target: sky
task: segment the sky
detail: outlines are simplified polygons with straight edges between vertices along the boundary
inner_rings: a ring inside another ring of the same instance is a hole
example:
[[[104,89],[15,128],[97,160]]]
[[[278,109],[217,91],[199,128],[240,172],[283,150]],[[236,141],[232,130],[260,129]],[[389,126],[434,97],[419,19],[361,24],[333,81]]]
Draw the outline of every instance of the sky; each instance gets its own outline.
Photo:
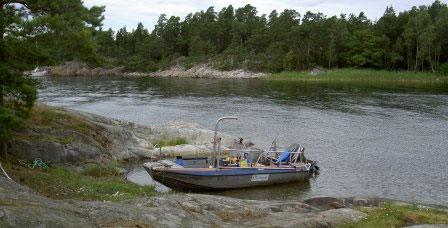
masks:
[[[170,16],[179,16],[183,18],[189,13],[193,13],[201,10],[205,10],[210,6],[215,6],[215,11],[219,12],[222,8],[231,4],[236,8],[249,4],[256,7],[259,15],[268,14],[274,9],[279,12],[285,9],[294,9],[302,15],[308,11],[317,12],[321,12],[328,16],[353,13],[357,14],[362,11],[366,14],[369,19],[374,20],[378,19],[384,12],[387,6],[393,6],[396,12],[407,10],[416,5],[429,5],[435,0],[333,0],[254,0],[250,1],[234,0],[131,0],[84,0],[85,5],[89,7],[96,5],[99,6],[106,6],[105,17],[103,28],[107,29],[110,28],[116,30],[125,26],[130,29],[135,28],[138,22],[142,22],[145,27],[152,30],[160,14],[164,13]],[[448,0],[442,0],[446,4]]]

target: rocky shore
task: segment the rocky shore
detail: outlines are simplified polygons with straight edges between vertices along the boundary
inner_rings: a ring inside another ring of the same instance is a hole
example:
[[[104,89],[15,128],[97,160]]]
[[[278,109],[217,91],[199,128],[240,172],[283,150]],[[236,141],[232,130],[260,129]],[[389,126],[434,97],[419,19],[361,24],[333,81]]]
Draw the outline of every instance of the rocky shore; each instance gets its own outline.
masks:
[[[237,70],[223,71],[215,69],[209,64],[200,64],[188,69],[178,65],[172,66],[171,68],[153,72],[132,72],[126,71],[124,67],[115,67],[111,68],[103,67],[97,67],[93,68],[84,63],[72,61],[58,66],[43,67],[39,67],[32,71],[25,73],[32,76],[108,76],[115,76],[138,77],[179,77],[186,78],[184,77],[205,78],[229,78],[240,79],[263,78],[268,76],[270,74],[257,72],[240,69]]]
[[[14,139],[9,145],[8,151],[20,159],[29,160],[40,158],[44,161],[52,163],[80,163],[88,161],[100,162],[107,161],[116,161],[142,159],[157,157],[161,154],[171,157],[178,155],[190,156],[188,155],[209,154],[212,150],[213,131],[204,129],[197,125],[188,123],[174,122],[164,126],[144,126],[124,121],[111,119],[89,113],[37,104],[34,108],[31,119],[26,123],[27,127],[17,131]],[[181,138],[185,140],[186,144],[158,147],[155,143],[163,141],[168,141],[175,138]],[[224,147],[232,145],[234,137],[222,134],[222,143]]]
[[[323,197],[313,198],[303,201],[268,201],[244,200],[219,196],[196,194],[170,194],[151,197],[139,198],[120,202],[64,200],[55,200],[38,195],[28,188],[0,177],[0,227],[7,227],[337,227],[349,223],[351,224],[366,220],[369,215],[356,209],[361,207],[367,210],[383,210],[380,205],[386,201],[382,199],[358,198],[343,198]],[[411,206],[413,205],[401,202],[390,201],[387,203],[404,206]],[[418,227],[448,227],[445,225],[427,225]],[[414,225],[413,216],[404,224]],[[425,206],[418,206],[426,210],[430,209]]]
[[[206,78],[227,78],[244,79],[263,78],[269,75],[266,73],[261,73],[253,72],[241,69],[238,70],[224,71],[213,69],[210,65],[206,64],[202,64],[200,65],[196,65],[189,69],[187,69],[181,66],[174,66],[166,70],[159,71],[152,73],[147,74],[135,73],[126,73],[123,75],[132,76],[141,76],[164,77],[183,77]]]
[[[155,197],[143,198],[121,202],[90,202],[70,200],[54,200],[38,195],[31,190],[25,187],[0,177],[0,227],[7,227],[233,227],[237,226],[274,227],[333,227],[348,222],[358,221],[366,216],[364,213],[351,209],[352,206],[368,204],[373,205],[377,204],[376,200],[356,199],[342,199],[330,198],[310,200],[309,204],[302,202],[263,201],[243,200],[217,196],[194,194],[172,194]]]

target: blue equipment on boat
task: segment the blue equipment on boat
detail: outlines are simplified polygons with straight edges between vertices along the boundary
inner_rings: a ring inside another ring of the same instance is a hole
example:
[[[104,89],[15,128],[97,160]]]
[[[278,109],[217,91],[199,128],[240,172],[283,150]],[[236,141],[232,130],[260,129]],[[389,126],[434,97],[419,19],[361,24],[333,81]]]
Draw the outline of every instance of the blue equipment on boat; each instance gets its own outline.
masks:
[[[183,156],[176,156],[176,158],[175,163],[180,166],[185,166],[185,162],[182,157]]]
[[[288,162],[290,158],[292,152],[297,152],[299,150],[300,146],[298,143],[294,143],[290,145],[285,151],[280,154],[276,161],[277,164]]]

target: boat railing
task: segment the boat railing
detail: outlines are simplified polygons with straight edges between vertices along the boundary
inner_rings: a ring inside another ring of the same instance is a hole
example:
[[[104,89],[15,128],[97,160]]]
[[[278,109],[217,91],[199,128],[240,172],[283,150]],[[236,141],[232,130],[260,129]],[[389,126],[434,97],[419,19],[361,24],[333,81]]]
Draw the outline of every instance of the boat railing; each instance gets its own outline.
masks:
[[[262,159],[269,161],[271,163],[277,163],[277,160],[280,154],[285,153],[285,151],[274,151],[270,150],[272,151],[266,151],[260,154],[255,165],[261,164],[260,163]],[[300,158],[300,154],[301,154],[305,153],[301,151],[297,152],[286,152],[290,154],[287,164],[288,163],[290,164],[297,163]]]
[[[227,152],[232,153],[230,152],[237,153],[258,153],[263,151],[259,149],[225,149],[222,151]]]
[[[221,138],[218,138],[218,131],[220,122],[224,121],[225,120],[237,120],[238,118],[234,116],[228,116],[226,117],[222,117],[217,120],[215,127],[213,141],[213,157],[214,165],[218,171],[219,169],[220,152],[221,142]]]

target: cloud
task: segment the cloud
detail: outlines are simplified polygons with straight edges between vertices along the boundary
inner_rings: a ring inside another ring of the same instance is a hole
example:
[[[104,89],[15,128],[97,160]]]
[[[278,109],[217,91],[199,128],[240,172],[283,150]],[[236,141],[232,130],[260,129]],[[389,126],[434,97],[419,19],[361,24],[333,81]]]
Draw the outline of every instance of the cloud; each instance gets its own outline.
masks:
[[[84,2],[87,6],[100,5],[106,6],[104,27],[116,29],[126,26],[128,28],[134,28],[138,22],[142,22],[146,27],[152,29],[157,21],[160,14],[174,15],[184,17],[189,13],[193,13],[201,10],[205,10],[210,6],[215,6],[215,12],[226,6],[232,5],[236,8],[249,4],[255,6],[260,14],[268,14],[273,10],[281,11],[285,9],[294,9],[303,15],[306,11],[321,12],[329,16],[353,13],[357,14],[362,11],[372,20],[379,18],[383,13],[386,7],[391,5],[398,11],[408,10],[415,5],[430,5],[435,0],[365,0],[361,1],[349,0],[281,0],[274,1],[270,0],[253,0],[249,1],[233,0],[125,0],[85,0]],[[447,3],[447,0],[441,1]]]

